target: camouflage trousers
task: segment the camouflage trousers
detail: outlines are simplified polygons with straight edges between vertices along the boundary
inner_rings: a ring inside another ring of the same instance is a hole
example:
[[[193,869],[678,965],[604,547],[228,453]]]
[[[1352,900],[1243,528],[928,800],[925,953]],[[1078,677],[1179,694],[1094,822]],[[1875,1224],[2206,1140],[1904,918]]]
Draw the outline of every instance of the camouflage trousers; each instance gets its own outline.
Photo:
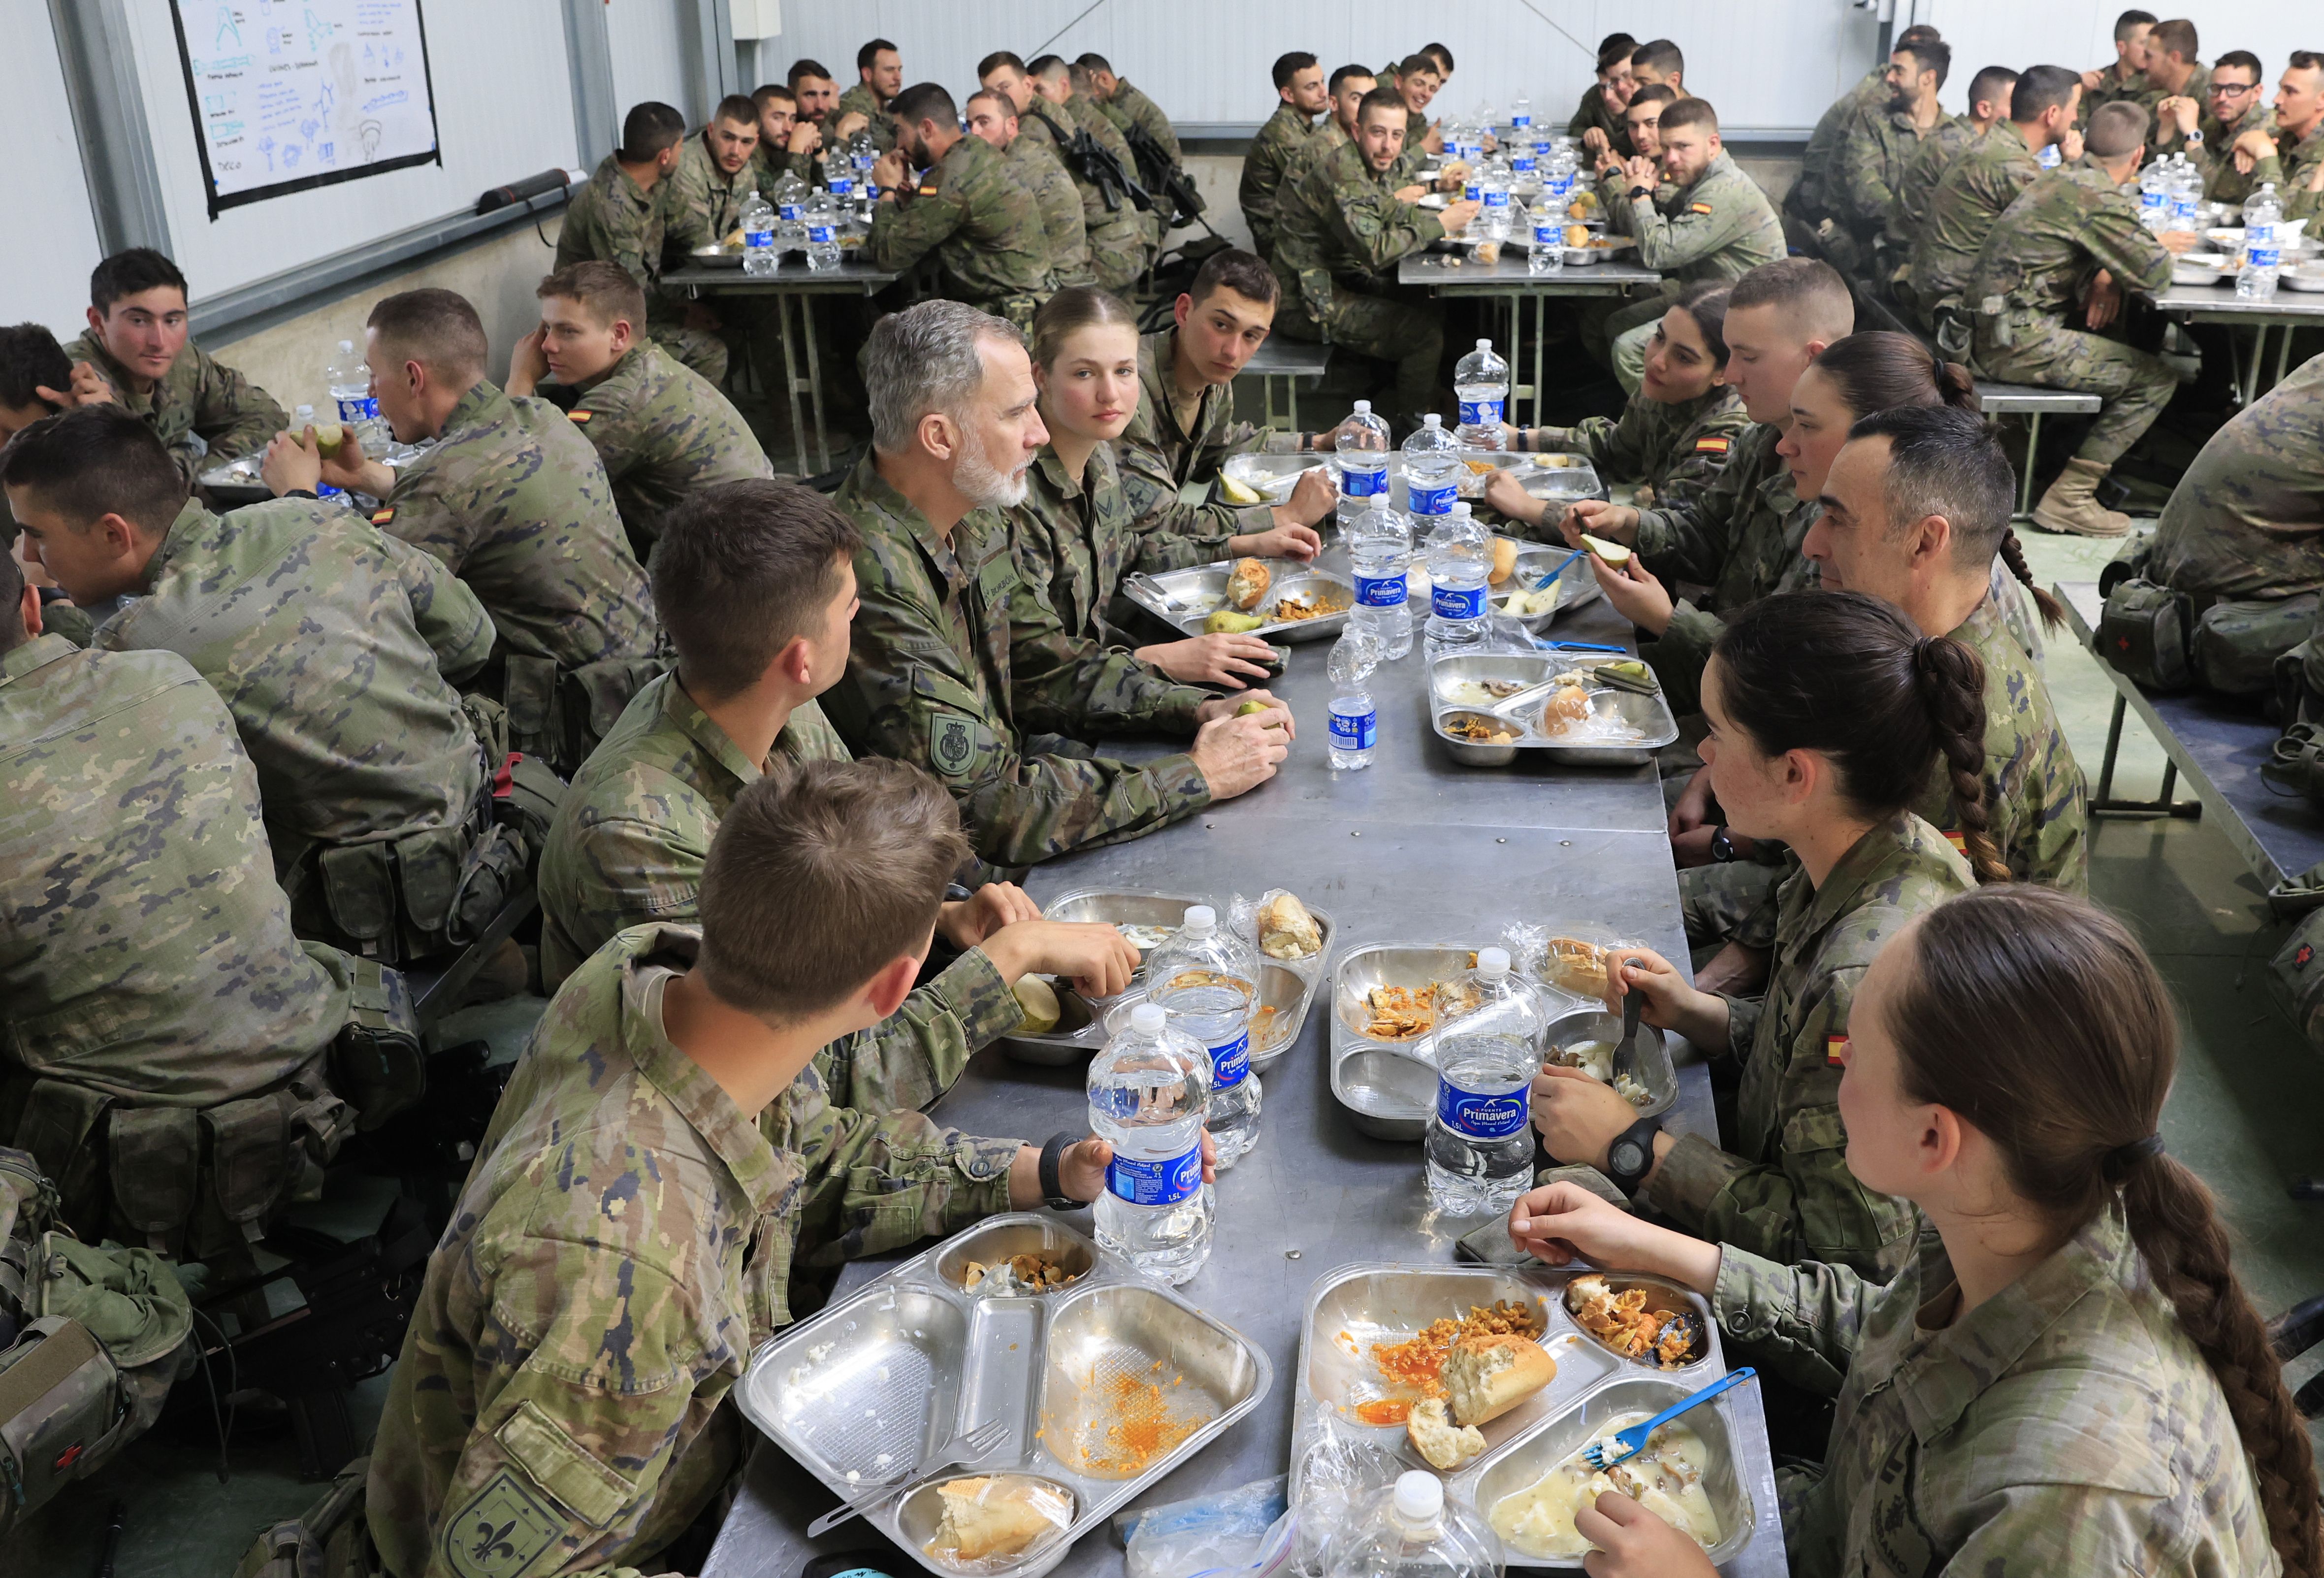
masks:
[[[724,383],[729,363],[729,350],[723,337],[715,330],[693,328],[683,324],[657,322],[649,326],[650,337],[662,348],[714,385]]]
[[[2076,456],[2110,467],[2145,432],[2167,405],[2177,387],[2176,376],[2156,357],[2116,341],[2055,322],[2026,323],[2021,314],[2011,328],[2013,344],[2004,346],[1996,343],[1993,318],[1978,318],[1976,331],[1976,363],[1979,372],[1995,380],[2095,393],[2104,401]]]
[[[1597,361],[1610,367],[1627,392],[1635,396],[1642,381],[1644,362],[1655,329],[1678,292],[1678,287],[1666,283],[1662,291],[1626,303],[1589,304],[1581,310],[1581,339],[1584,349]]]
[[[1126,207],[1087,232],[1089,263],[1096,285],[1111,292],[1125,296],[1142,273],[1148,261],[1141,217]]]
[[[1294,339],[1342,346],[1358,353],[1393,364],[1397,415],[1400,422],[1417,426],[1425,412],[1437,409],[1437,375],[1443,351],[1443,311],[1436,302],[1365,294],[1336,284],[1279,309],[1274,328]]]

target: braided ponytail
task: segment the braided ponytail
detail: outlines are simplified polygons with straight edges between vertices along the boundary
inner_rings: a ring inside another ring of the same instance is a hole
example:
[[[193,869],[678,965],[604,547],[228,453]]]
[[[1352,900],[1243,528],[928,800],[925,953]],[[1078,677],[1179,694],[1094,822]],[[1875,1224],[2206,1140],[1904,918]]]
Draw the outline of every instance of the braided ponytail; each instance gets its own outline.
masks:
[[[1982,661],[1972,649],[1949,636],[1923,639],[1914,650],[1916,681],[1948,767],[1953,800],[1969,863],[1980,882],[2008,881],[2012,875],[1992,838],[1983,777],[1985,763],[1984,738],[1987,719],[1984,697],[1985,676]]]
[[[2036,582],[2025,558],[2023,547],[2013,528],[2005,527],[1997,550],[2004,564],[2031,595],[2044,627],[2054,632],[2064,623],[2065,607],[2054,595],[2042,588]]]

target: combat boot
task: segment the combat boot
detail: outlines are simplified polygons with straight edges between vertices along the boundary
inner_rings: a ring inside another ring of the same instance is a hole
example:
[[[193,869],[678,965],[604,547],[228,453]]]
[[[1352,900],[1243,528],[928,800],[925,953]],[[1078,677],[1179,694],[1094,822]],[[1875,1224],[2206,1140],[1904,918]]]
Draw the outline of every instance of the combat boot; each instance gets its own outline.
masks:
[[[2031,516],[2033,523],[2044,531],[2098,538],[2113,538],[2124,535],[2131,529],[2129,516],[2103,509],[2095,499],[2095,488],[2107,475],[2108,466],[2099,462],[2079,457],[2070,460],[2034,507]]]

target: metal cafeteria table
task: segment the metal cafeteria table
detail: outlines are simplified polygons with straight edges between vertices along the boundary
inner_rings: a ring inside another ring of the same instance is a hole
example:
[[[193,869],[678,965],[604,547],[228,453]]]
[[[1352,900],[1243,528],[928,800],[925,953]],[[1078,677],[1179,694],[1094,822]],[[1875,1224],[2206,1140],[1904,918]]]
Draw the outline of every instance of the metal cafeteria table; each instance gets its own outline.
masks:
[[[2189,322],[2222,323],[2233,329],[2250,328],[2254,336],[2248,359],[2236,369],[2237,383],[2244,405],[2248,405],[2287,373],[2294,332],[2301,328],[2324,328],[2324,292],[2302,291],[2280,282],[2276,295],[2268,300],[2247,300],[2236,296],[2232,278],[2214,284],[2174,285],[2154,299],[2158,309]],[[2270,332],[2282,330],[2272,374],[2265,366]]]
[[[1526,365],[1525,348],[1530,339],[1530,379],[1513,381],[1508,420],[1524,426],[1540,425],[1546,375],[1545,355],[1548,302],[1551,298],[1620,297],[1635,287],[1659,288],[1664,277],[1656,271],[1626,260],[1566,267],[1539,275],[1531,272],[1524,244],[1512,240],[1493,264],[1478,263],[1473,257],[1433,252],[1407,255],[1397,265],[1398,286],[1426,289],[1439,297],[1484,297],[1506,303],[1510,337],[1507,347],[1513,373],[1521,373]],[[1519,424],[1518,403],[1525,401],[1531,419]],[[1532,303],[1532,328],[1526,328],[1525,307]]]
[[[1385,940],[1489,944],[1510,921],[1597,921],[1684,962],[1687,955],[1655,770],[1469,769],[1452,763],[1431,733],[1420,651],[1373,675],[1380,741],[1370,770],[1333,775],[1325,752],[1327,642],[1294,647],[1287,676],[1274,687],[1293,706],[1300,734],[1279,776],[1247,796],[1131,843],[1084,852],[1036,867],[1026,886],[1039,900],[1082,889],[1139,888],[1252,897],[1280,885],[1335,917],[1334,951]],[[1427,1210],[1420,1149],[1360,1135],[1329,1091],[1326,1050],[1332,993],[1323,988],[1294,1047],[1264,1075],[1263,1131],[1256,1149],[1219,1179],[1217,1241],[1207,1266],[1181,1291],[1264,1347],[1275,1368],[1274,1389],[1256,1412],[1141,1498],[1143,1506],[1172,1502],[1286,1472],[1301,1319],[1311,1284],[1326,1270],[1357,1260],[1451,1263],[1455,1238],[1484,1219],[1437,1222]],[[760,1441],[703,1578],[797,1578],[815,1554],[874,1548],[885,1543],[860,1523],[844,1525],[810,1546],[803,1529],[835,1499],[778,1448]],[[1015,1064],[989,1047],[933,1111],[938,1120],[967,1130],[1040,1140],[1063,1128],[1085,1132],[1084,1069]],[[1665,1118],[1673,1130],[1716,1135],[1706,1071],[1682,1044],[1679,1104]],[[1751,1545],[1724,1570],[1738,1578],[1788,1572],[1775,1508],[1766,1506]],[[1601,601],[1556,623],[1555,637],[1583,641],[1627,641],[1630,631]],[[1056,1570],[1062,1574],[1119,1573],[1125,1559],[1114,1541],[1093,1533]],[[877,1260],[846,1267],[838,1288],[851,1291],[885,1269]],[[1756,1389],[1746,1389],[1738,1417],[1765,1435]],[[921,1570],[899,1554],[889,1571]]]

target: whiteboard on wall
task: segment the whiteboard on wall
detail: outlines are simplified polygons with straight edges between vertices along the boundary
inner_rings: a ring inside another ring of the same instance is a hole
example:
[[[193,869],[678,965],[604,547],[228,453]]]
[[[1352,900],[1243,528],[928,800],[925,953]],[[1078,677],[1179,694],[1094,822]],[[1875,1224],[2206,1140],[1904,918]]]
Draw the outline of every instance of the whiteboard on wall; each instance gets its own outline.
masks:
[[[420,164],[441,164],[421,0],[172,0],[171,17],[213,220],[226,208]]]

